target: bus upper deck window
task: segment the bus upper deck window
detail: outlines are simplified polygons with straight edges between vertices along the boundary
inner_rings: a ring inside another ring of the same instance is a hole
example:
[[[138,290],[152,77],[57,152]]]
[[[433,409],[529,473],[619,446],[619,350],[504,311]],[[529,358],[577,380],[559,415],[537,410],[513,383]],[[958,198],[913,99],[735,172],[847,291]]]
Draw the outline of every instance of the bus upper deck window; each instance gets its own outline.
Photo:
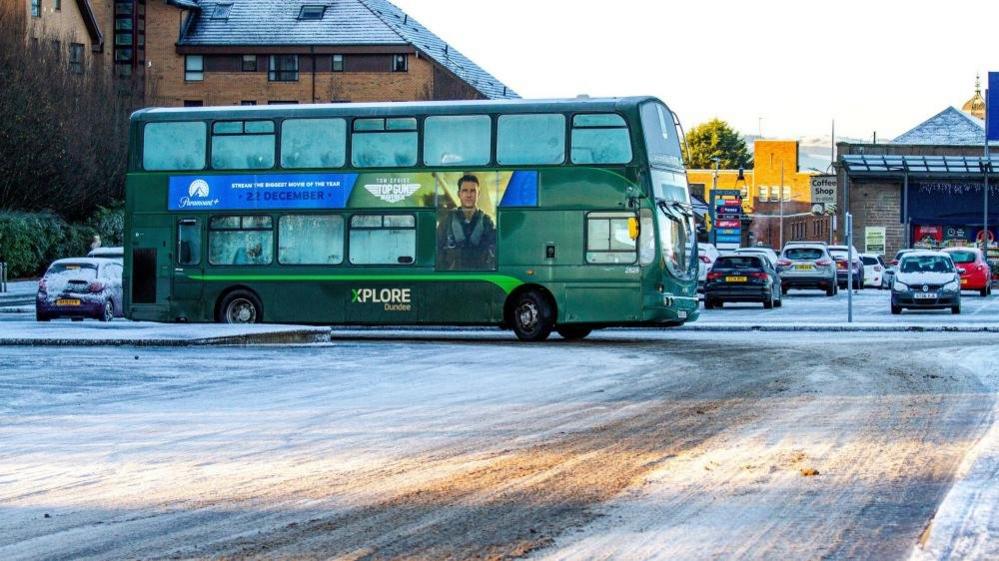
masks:
[[[501,165],[527,165],[562,164],[565,159],[565,116],[560,114],[525,114],[523,115],[501,115],[498,120],[497,149],[497,162]]]
[[[207,124],[196,120],[195,122],[177,122],[149,123],[145,125],[143,137],[143,168],[148,171],[198,170],[205,169]]]
[[[424,164],[430,166],[484,165],[489,163],[491,146],[491,118],[486,115],[464,115],[462,116],[436,116],[426,118],[424,126]]]
[[[571,143],[571,161],[576,164],[621,164],[630,162],[632,158],[632,150],[629,131],[626,122],[619,114],[580,114],[574,116]]]

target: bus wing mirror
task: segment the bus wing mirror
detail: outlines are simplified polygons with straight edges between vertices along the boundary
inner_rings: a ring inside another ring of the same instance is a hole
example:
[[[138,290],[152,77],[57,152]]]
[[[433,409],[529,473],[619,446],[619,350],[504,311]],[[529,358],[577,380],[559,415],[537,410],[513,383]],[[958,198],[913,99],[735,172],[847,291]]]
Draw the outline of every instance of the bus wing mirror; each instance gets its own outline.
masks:
[[[637,240],[640,234],[640,224],[638,218],[634,217],[630,217],[628,220],[628,227],[629,237],[633,240]]]

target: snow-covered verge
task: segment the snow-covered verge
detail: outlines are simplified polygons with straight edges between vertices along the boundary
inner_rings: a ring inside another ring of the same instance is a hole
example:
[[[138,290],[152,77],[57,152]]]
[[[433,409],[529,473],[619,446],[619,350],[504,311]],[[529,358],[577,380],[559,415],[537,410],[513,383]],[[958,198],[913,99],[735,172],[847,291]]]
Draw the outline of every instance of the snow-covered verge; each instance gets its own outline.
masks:
[[[967,454],[958,471],[957,480],[940,507],[918,547],[914,550],[911,561],[976,560],[999,560],[999,400],[989,419],[989,426],[981,439]],[[941,352],[941,361],[957,362],[977,373],[985,386],[999,395],[999,349],[972,349],[958,354]]]
[[[7,316],[0,324],[0,346],[23,345],[152,345],[207,344],[287,342],[308,342],[328,340],[329,329],[325,327],[269,324],[239,325],[211,324],[168,324],[148,322],[135,322],[119,319],[107,323],[94,320],[78,322],[63,320],[40,323],[22,314]]]

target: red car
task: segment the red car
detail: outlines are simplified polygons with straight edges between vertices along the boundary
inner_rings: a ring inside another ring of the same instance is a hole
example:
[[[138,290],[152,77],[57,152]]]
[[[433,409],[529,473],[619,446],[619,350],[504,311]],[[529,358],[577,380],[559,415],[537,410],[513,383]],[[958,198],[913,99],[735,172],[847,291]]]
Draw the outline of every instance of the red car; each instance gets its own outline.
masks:
[[[950,248],[942,250],[951,257],[959,271],[962,290],[978,290],[983,297],[991,294],[991,272],[989,264],[980,249],[968,247]]]

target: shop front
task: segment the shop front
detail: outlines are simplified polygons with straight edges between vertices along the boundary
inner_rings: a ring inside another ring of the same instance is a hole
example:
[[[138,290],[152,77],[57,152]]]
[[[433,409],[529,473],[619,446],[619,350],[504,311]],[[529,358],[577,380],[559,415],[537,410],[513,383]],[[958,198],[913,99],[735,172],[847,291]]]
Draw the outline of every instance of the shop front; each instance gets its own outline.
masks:
[[[907,211],[902,214],[908,217],[911,245],[918,248],[937,249],[949,247],[975,246],[982,247],[983,238],[988,237],[989,260],[999,260],[999,246],[995,243],[999,232],[999,185],[989,185],[989,217],[987,234],[984,223],[984,182],[953,180],[928,180],[910,183],[907,201]]]

